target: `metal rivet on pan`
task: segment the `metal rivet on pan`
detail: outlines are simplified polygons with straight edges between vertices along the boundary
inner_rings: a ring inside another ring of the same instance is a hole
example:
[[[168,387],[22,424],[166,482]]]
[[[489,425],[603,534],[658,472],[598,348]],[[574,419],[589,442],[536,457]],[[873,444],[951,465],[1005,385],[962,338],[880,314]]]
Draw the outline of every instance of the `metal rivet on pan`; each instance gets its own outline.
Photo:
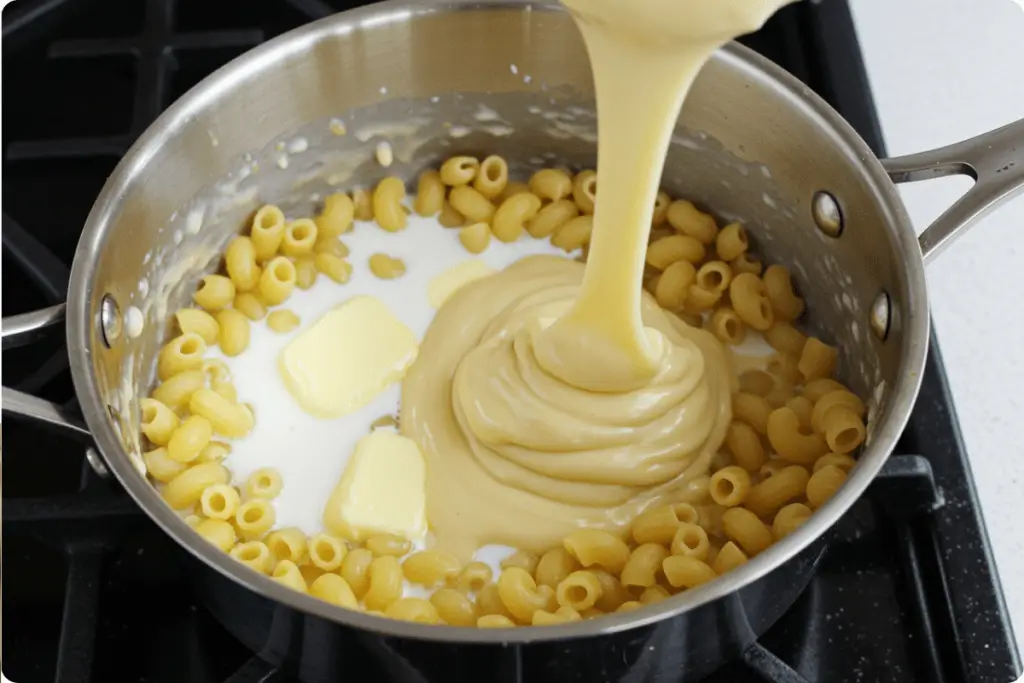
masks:
[[[889,296],[884,290],[875,298],[870,310],[870,328],[877,338],[884,341],[887,337],[891,322],[891,304]]]
[[[110,294],[104,296],[101,302],[100,317],[100,324],[104,342],[108,348],[118,341],[122,333],[123,328],[122,317],[118,305]]]
[[[812,215],[817,226],[823,233],[831,237],[839,237],[843,230],[843,219],[841,210],[838,203],[830,193],[823,191],[817,191],[814,195],[812,201]]]
[[[105,464],[100,456],[92,447],[86,449],[86,459],[88,463],[97,476],[104,479],[109,478],[109,472]]]

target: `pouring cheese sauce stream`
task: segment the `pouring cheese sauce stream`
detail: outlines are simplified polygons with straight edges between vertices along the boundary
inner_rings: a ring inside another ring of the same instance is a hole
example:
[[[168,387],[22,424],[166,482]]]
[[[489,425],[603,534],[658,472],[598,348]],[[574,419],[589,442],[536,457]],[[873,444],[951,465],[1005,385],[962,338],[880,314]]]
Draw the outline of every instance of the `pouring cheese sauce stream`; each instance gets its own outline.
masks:
[[[776,9],[793,0],[562,0],[575,17],[586,43],[594,73],[599,124],[599,194],[587,264],[543,255],[531,257],[459,291],[438,312],[402,385],[401,430],[419,444],[427,461],[427,515],[439,547],[467,559],[480,546],[495,542],[539,553],[560,543],[566,534],[579,527],[620,530],[647,507],[660,503],[696,500],[705,495],[711,458],[722,444],[731,416],[731,395],[735,381],[730,352],[711,335],[665,312],[642,289],[642,275],[654,204],[665,157],[683,100],[701,67],[715,50],[734,37],[758,29]]]

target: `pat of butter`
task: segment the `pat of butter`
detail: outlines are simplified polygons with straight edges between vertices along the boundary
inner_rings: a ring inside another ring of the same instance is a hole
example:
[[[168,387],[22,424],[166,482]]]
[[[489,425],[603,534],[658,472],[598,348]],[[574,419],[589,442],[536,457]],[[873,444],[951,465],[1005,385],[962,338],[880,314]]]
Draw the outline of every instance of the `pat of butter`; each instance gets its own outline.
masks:
[[[427,285],[427,297],[431,307],[440,308],[450,296],[463,286],[471,282],[493,274],[494,270],[481,260],[474,259],[463,262],[436,277]]]
[[[375,430],[358,442],[341,480],[328,500],[323,517],[325,527],[334,534],[357,542],[376,533],[390,533],[412,540],[424,537],[427,531],[425,508],[425,479],[426,469],[424,459],[415,442],[408,438],[387,430]]]
[[[400,380],[416,357],[418,346],[414,333],[394,316],[383,303],[373,297],[361,296],[352,299],[328,312],[284,348],[279,357],[279,369],[288,390],[304,410],[318,417],[335,418],[348,414],[368,404],[390,384]]]

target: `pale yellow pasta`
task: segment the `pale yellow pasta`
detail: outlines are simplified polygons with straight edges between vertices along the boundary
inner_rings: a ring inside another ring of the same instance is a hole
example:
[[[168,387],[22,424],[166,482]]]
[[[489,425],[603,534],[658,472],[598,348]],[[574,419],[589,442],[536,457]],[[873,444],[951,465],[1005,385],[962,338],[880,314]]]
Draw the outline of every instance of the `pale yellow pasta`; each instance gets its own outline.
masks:
[[[535,626],[556,625],[581,621],[583,617],[575,610],[570,607],[563,606],[558,608],[554,613],[543,610],[538,610],[534,612],[531,624]]]
[[[568,221],[558,228],[551,238],[552,245],[569,252],[579,249],[589,243],[593,229],[593,217],[589,215],[581,215]]]
[[[186,469],[186,465],[169,458],[166,447],[161,447],[143,453],[142,457],[148,474],[155,480],[162,483],[167,483]]]
[[[729,424],[725,439],[725,444],[737,465],[750,472],[757,471],[764,463],[766,456],[762,442],[756,430],[746,422],[734,421]]]
[[[201,495],[206,488],[218,484],[227,484],[230,478],[229,472],[220,463],[201,463],[192,466],[167,483],[162,492],[162,497],[174,510],[180,510],[190,507],[200,500]]]
[[[668,208],[666,216],[667,220],[671,226],[681,233],[695,238],[703,244],[708,245],[715,243],[718,229],[713,217],[697,209],[691,202],[684,200],[676,200]]]
[[[168,457],[176,462],[185,463],[191,462],[197,458],[202,450],[209,444],[213,435],[213,429],[210,421],[200,415],[191,415],[181,422],[180,426],[175,430],[167,444]]]
[[[254,216],[250,232],[250,237],[256,253],[256,257],[259,262],[266,262],[275,256],[279,248],[284,235],[285,227],[285,217],[278,207],[270,205],[265,205],[258,210]]]
[[[809,519],[812,513],[811,509],[805,505],[800,503],[792,503],[781,508],[775,515],[772,526],[772,530],[775,537],[779,541],[797,529]]]
[[[208,346],[216,345],[219,332],[219,327],[214,317],[205,310],[196,308],[182,308],[175,313],[175,318],[179,328],[183,334],[191,333],[199,335]]]
[[[157,400],[173,410],[187,406],[189,400],[193,392],[205,386],[207,376],[200,370],[190,370],[173,375],[154,389],[151,398]]]
[[[495,155],[487,156],[481,163],[480,167],[473,181],[473,188],[488,199],[495,199],[501,194],[508,182],[508,165],[503,157]]]
[[[659,191],[656,195],[652,217],[652,228],[658,228],[662,226],[666,223],[668,209],[672,201],[671,197],[665,191]]]
[[[529,192],[530,190],[528,184],[519,181],[509,180],[503,190],[496,198],[499,203],[510,197],[523,192]]]
[[[299,289],[308,290],[315,284],[318,274],[315,260],[315,256],[305,256],[293,260],[296,271],[296,285]],[[333,252],[328,252],[336,256]],[[236,308],[238,308],[236,299]]]
[[[347,545],[340,539],[332,535],[324,533],[319,533],[309,538],[308,544],[308,553],[311,564],[320,569],[329,572],[336,571],[340,568],[348,550]]]
[[[719,232],[716,238],[716,250],[718,257],[727,262],[732,262],[748,250],[749,246],[749,239],[742,225],[734,222],[727,225]]]
[[[704,584],[716,578],[716,572],[705,562],[694,557],[683,555],[672,555],[664,559],[662,569],[669,584],[676,588],[693,588]]]
[[[764,272],[763,279],[776,319],[788,322],[795,320],[803,313],[805,301],[794,293],[790,272],[786,267],[779,265],[771,265]]]
[[[234,487],[227,484],[216,484],[204,490],[200,499],[201,510],[207,518],[219,520],[229,520],[234,516],[240,504],[240,496]]]
[[[410,582],[426,586],[433,586],[447,581],[457,576],[461,568],[461,564],[456,556],[434,550],[425,550],[414,553],[404,560],[402,564],[402,570],[405,577]]]
[[[816,337],[810,337],[802,350],[798,364],[798,368],[805,381],[809,381],[830,376],[834,373],[838,354],[836,347],[826,344]]]
[[[713,260],[703,264],[697,272],[696,277],[696,282],[698,286],[710,292],[721,294],[729,287],[733,277],[732,271],[730,267],[726,262],[719,260]]]
[[[849,391],[846,387],[840,383],[830,378],[822,378],[806,382],[802,394],[815,404],[827,394],[836,391]]]
[[[376,556],[389,556],[400,557],[406,555],[410,550],[412,546],[411,542],[407,539],[397,535],[388,533],[383,533],[371,536],[365,541],[364,546]]]
[[[619,537],[606,531],[597,529],[579,529],[568,534],[563,541],[564,547],[585,567],[599,566],[614,574],[619,574],[629,557],[630,551],[628,545]]]
[[[318,240],[318,230],[316,224],[308,218],[303,218],[291,222],[287,224],[280,248],[281,253],[285,256],[294,258],[311,254]]]
[[[468,156],[456,156],[450,158],[443,163],[440,169],[440,178],[445,184],[453,187],[467,185],[473,181],[480,167],[480,163],[476,158]]]
[[[811,427],[812,423],[813,404],[804,396],[794,396],[787,400],[785,404],[788,407],[797,415],[801,428],[807,429]]]
[[[370,221],[374,219],[374,208],[371,194],[367,189],[357,188],[352,191],[354,218],[361,221]]]
[[[405,228],[407,224],[407,217],[405,207],[401,204],[405,197],[405,186],[401,178],[390,176],[380,181],[374,191],[372,198],[373,214],[378,225],[385,230],[391,232],[396,232]]]
[[[821,506],[839,490],[845,481],[847,475],[843,470],[834,465],[828,465],[821,468],[811,476],[807,483],[806,494],[810,507],[815,509]]]
[[[445,201],[446,189],[438,171],[431,169],[423,172],[419,177],[416,196],[414,201],[413,208],[418,215],[426,217],[437,215],[442,209]]]
[[[503,569],[514,567],[522,568],[531,574],[534,574],[539,563],[540,558],[536,555],[526,551],[518,550],[500,561],[499,566]]]
[[[663,270],[673,263],[684,260],[696,265],[705,259],[705,247],[695,238],[685,235],[671,235],[652,241],[648,246],[646,254],[646,262],[656,269]]]
[[[608,572],[603,570],[591,570],[601,585],[601,596],[596,604],[596,608],[607,613],[615,611],[620,605],[633,598],[628,591],[615,576]]]
[[[534,238],[545,238],[550,236],[569,221],[579,215],[579,209],[571,199],[561,199],[542,206],[534,217],[526,222],[525,229]]]
[[[300,324],[300,317],[294,312],[287,309],[279,309],[270,313],[267,318],[267,324],[268,328],[277,333],[287,333],[297,328]]]
[[[725,536],[736,543],[749,555],[756,555],[769,547],[773,541],[771,532],[755,513],[742,507],[734,507],[725,511],[722,516],[722,528]]]
[[[766,433],[770,444],[783,460],[799,465],[810,466],[819,457],[829,451],[828,445],[822,436],[813,432],[809,427],[802,427],[799,418],[792,408],[784,406],[772,411],[768,419]]]
[[[176,337],[163,346],[158,354],[157,367],[157,373],[160,380],[164,381],[179,373],[197,369],[201,366],[207,347],[202,337],[195,333],[185,333]]]
[[[859,418],[863,419],[866,413],[866,407],[859,397],[834,382],[840,387],[821,396],[815,400],[811,399],[814,405],[811,415],[811,425],[816,432],[825,433],[825,416],[835,408],[840,407],[850,410]],[[806,390],[804,396],[808,397]]]
[[[455,228],[464,226],[467,222],[465,218],[452,207],[447,200],[443,203],[441,211],[437,219],[442,226],[448,228]]]
[[[395,279],[403,275],[406,271],[406,265],[402,260],[382,253],[376,253],[370,256],[368,263],[371,273],[375,276],[381,279]]]
[[[309,594],[331,604],[353,610],[358,609],[358,602],[353,591],[346,581],[340,575],[329,573],[324,573],[309,584]]]
[[[276,511],[266,498],[251,498],[242,503],[235,512],[235,523],[242,536],[248,540],[260,538],[274,526],[276,519]]]
[[[329,253],[320,253],[315,255],[314,262],[316,269],[337,283],[342,284],[347,283],[351,276],[352,270],[351,264],[341,258]]]
[[[643,590],[638,599],[641,605],[648,605],[657,603],[665,600],[671,597],[671,593],[663,586],[659,585],[654,585]]]
[[[207,462],[220,462],[231,453],[231,446],[222,442],[212,441],[201,451],[196,463]]]
[[[775,350],[794,357],[799,358],[807,341],[807,336],[786,322],[776,319],[776,323],[768,330],[764,332],[765,341]]]
[[[780,353],[776,353],[768,356],[765,360],[765,367],[768,372],[778,378],[784,385],[792,385],[801,382],[802,378],[795,359],[791,356]],[[788,400],[789,396],[785,399]]]
[[[459,573],[453,582],[454,587],[459,590],[467,593],[480,591],[493,580],[493,572],[489,565],[482,562],[474,561],[467,564]]]
[[[538,584],[548,586],[552,588],[557,588],[558,584],[574,571],[580,568],[579,564],[571,554],[562,547],[549,550],[540,557],[534,572],[535,578]]]
[[[234,284],[231,279],[225,276],[213,274],[204,276],[197,290],[193,295],[193,301],[207,311],[215,311],[225,308],[231,304],[236,293]]]
[[[730,261],[730,265],[733,271],[734,275],[742,273],[748,273],[757,276],[761,273],[763,266],[760,260],[745,252]]]
[[[765,370],[754,369],[745,371],[739,375],[739,383],[740,391],[751,393],[761,396],[766,396],[775,388],[777,380],[769,373]]]
[[[276,563],[272,572],[270,575],[272,579],[294,590],[304,593],[308,591],[306,582],[298,566],[294,563],[288,560],[284,560]]]
[[[767,400],[763,397],[744,392],[738,392],[732,396],[733,418],[745,423],[750,426],[759,434],[765,434],[772,409]]]
[[[785,505],[801,497],[804,493],[810,476],[806,468],[798,465],[790,465],[780,469],[771,476],[762,480],[752,488],[747,497],[744,506],[759,516],[765,518],[771,517]]]
[[[489,614],[478,617],[476,624],[480,628],[512,628],[516,625],[509,617],[499,614]]]
[[[192,414],[204,416],[212,425],[214,432],[230,438],[241,438],[247,435],[255,423],[251,414],[243,405],[231,402],[222,395],[211,389],[200,389],[192,394],[189,404]]]
[[[711,565],[717,574],[721,575],[738,567],[748,561],[747,555],[733,542],[729,541],[723,545],[717,554]]]
[[[336,237],[351,230],[355,213],[355,206],[352,198],[341,192],[329,195],[325,198],[322,212],[314,220],[320,237]]]
[[[793,385],[786,383],[781,377],[779,382],[765,397],[769,404],[774,409],[786,405],[796,394],[795,390]]]
[[[417,623],[432,624],[440,623],[441,621],[436,609],[428,599],[413,597],[400,597],[387,605],[384,611],[385,616],[395,619]]]
[[[308,539],[302,530],[296,527],[287,527],[271,531],[264,540],[276,560],[289,560],[298,565],[304,565],[309,558],[308,551]]]
[[[519,621],[527,624],[531,622],[533,613],[539,609],[553,611],[555,603],[555,591],[546,586],[538,586],[532,576],[526,570],[516,567],[512,567],[503,571],[498,579],[498,593],[502,602],[511,614]]]
[[[507,618],[511,620],[513,618],[511,613],[505,605],[501,598],[499,589],[496,583],[488,583],[481,587],[476,596],[476,611],[478,615],[499,615]]]
[[[529,181],[529,188],[536,195],[542,199],[554,202],[565,199],[573,193],[573,181],[569,174],[562,170],[550,168],[537,171],[532,175]]]
[[[448,200],[452,207],[470,222],[489,222],[495,214],[496,208],[493,203],[478,191],[467,185],[461,185],[452,188],[449,194]]]
[[[234,528],[226,521],[215,519],[205,519],[198,522],[194,528],[196,533],[223,552],[228,552],[235,543],[236,539]]]
[[[734,277],[729,287],[729,294],[735,311],[746,324],[759,331],[766,331],[771,327],[774,321],[774,314],[763,281],[754,274],[741,272]]]
[[[520,193],[503,201],[494,214],[492,224],[492,231],[496,238],[503,242],[510,243],[516,241],[523,235],[525,222],[534,218],[537,214],[541,207],[541,199],[533,193]]]
[[[198,515],[191,514],[184,517],[184,521],[193,529],[197,527],[199,523],[203,521],[203,518]]]
[[[283,256],[278,256],[269,261],[264,269],[259,282],[259,296],[261,301],[268,306],[273,306],[283,303],[292,293],[296,283],[296,269],[292,261]],[[317,260],[322,255],[317,255]]]
[[[575,175],[573,179],[573,187],[572,194],[575,202],[582,213],[587,214],[593,214],[596,202],[597,180],[597,175],[595,171],[591,170],[585,170]]]
[[[709,487],[709,493],[712,500],[723,507],[733,507],[743,504],[751,488],[751,482],[749,472],[736,464],[718,470],[711,475]]]
[[[180,423],[180,419],[168,406],[153,398],[144,398],[139,401],[140,409],[140,429],[150,442],[157,446],[166,446]]]
[[[229,243],[224,256],[224,264],[229,277],[235,286],[236,292],[243,292],[250,291],[255,288],[258,282],[260,269],[257,263],[256,250],[250,237],[238,236]]]
[[[464,595],[458,591],[450,588],[443,588],[431,594],[430,601],[436,610],[440,619],[448,625],[466,627],[475,625],[477,618],[473,603]]]
[[[746,327],[743,321],[733,309],[727,307],[723,307],[714,311],[709,322],[709,330],[722,342],[729,345],[740,345],[746,337]]]
[[[459,233],[459,240],[465,249],[471,253],[476,254],[482,253],[488,247],[491,236],[491,230],[487,223],[479,222],[461,229]]]
[[[384,611],[392,603],[402,596],[403,578],[401,567],[397,558],[390,555],[376,557],[371,563],[368,570],[369,586],[363,598],[367,609]]]
[[[688,293],[696,278],[696,269],[693,264],[685,260],[679,260],[666,267],[654,287],[654,296],[660,306],[668,310],[677,310],[681,308],[686,300]]]
[[[649,587],[655,584],[657,574],[661,568],[662,561],[669,555],[669,551],[664,546],[654,543],[647,543],[639,546],[633,550],[621,573],[620,580],[624,587]]]
[[[233,305],[234,309],[242,312],[245,316],[251,320],[256,321],[262,320],[267,314],[267,309],[264,303],[252,292],[246,292],[236,295]]]
[[[342,259],[350,255],[350,249],[341,240],[336,237],[329,237],[325,238],[319,238],[313,248],[313,253],[330,253]],[[300,257],[293,260],[297,268],[299,260],[304,260],[308,257]]]
[[[631,600],[621,604],[615,611],[619,613],[634,611],[635,610],[643,607],[645,605],[639,601]],[[601,614],[605,614],[602,611]]]
[[[856,464],[856,460],[852,457],[846,454],[829,453],[822,456],[815,461],[811,472],[814,473],[826,466],[834,465],[845,472],[849,473]]]
[[[682,555],[692,557],[704,561],[708,561],[710,542],[706,530],[698,524],[692,523],[682,523],[672,540],[670,550],[672,555]]]
[[[866,440],[866,428],[864,422],[852,409],[844,406],[836,406],[826,414],[823,420],[826,443],[833,452],[843,454],[852,452]]]
[[[368,590],[370,583],[369,569],[374,560],[373,553],[364,548],[355,548],[346,554],[342,562],[340,575],[345,579],[357,597],[362,598]]]
[[[283,481],[279,472],[273,468],[260,468],[251,473],[247,479],[243,489],[247,498],[257,498],[270,500],[277,497],[283,488]]]
[[[688,289],[684,306],[684,311],[693,314],[701,314],[710,310],[722,299],[723,292],[707,290],[695,284]]]
[[[758,473],[761,479],[767,479],[774,476],[784,468],[791,466],[791,464],[775,455],[759,468]]]
[[[678,529],[682,523],[696,523],[698,519],[698,512],[693,506],[687,503],[662,506],[643,512],[634,519],[631,528],[632,537],[639,544],[652,542],[667,545],[671,543]]]

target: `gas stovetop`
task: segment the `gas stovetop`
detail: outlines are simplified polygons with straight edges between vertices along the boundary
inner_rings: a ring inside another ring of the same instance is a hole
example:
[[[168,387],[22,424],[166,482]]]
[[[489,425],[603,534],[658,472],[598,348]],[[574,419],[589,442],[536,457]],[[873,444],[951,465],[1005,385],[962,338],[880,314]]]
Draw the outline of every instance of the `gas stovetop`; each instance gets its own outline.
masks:
[[[840,523],[818,573],[796,605],[756,644],[709,678],[709,683],[924,682],[1008,683],[1022,673],[937,345],[933,341],[918,405],[894,456],[870,491]],[[3,13],[3,313],[12,315],[62,301],[78,236],[93,200],[121,155],[162,109],[212,70],[260,42],[306,22],[354,5],[340,0],[21,0]],[[204,610],[181,566],[182,552],[113,484],[94,475],[82,446],[40,427],[7,421],[3,505],[3,671],[16,683],[111,681],[214,683],[292,680],[243,647]],[[843,0],[790,6],[746,42],[805,81],[837,108],[881,155],[884,151],[848,7]],[[60,330],[30,345],[4,350],[5,383],[77,410]]]

